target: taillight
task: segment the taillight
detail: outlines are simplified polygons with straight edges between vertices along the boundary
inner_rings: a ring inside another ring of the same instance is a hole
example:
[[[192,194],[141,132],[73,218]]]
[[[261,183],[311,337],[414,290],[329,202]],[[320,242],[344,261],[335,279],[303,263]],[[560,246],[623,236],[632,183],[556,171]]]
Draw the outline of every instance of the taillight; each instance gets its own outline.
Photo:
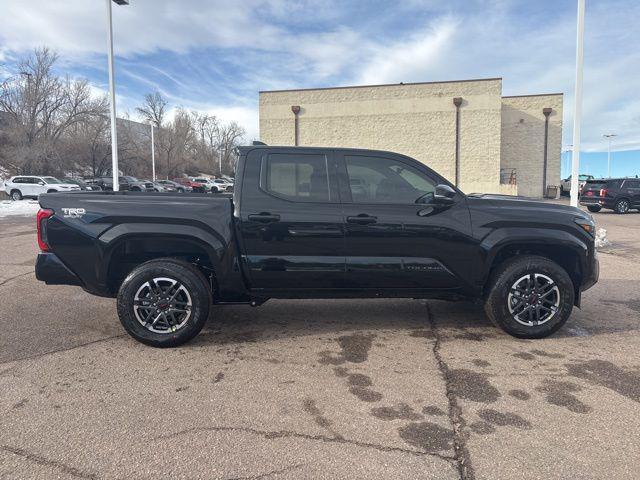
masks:
[[[40,209],[37,213],[37,239],[40,250],[44,252],[51,250],[46,239],[46,224],[45,220],[49,218],[54,215],[53,210],[47,209]]]
[[[608,189],[601,189],[599,193],[600,195],[600,197],[606,197],[608,191],[606,190]]]

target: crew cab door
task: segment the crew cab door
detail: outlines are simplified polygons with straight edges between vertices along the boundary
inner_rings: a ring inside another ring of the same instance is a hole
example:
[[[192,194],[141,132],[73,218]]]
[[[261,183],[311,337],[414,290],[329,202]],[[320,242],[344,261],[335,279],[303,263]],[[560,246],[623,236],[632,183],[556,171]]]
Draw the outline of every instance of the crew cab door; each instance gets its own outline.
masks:
[[[328,289],[339,288],[343,285],[345,264],[343,222],[339,200],[334,160],[331,151],[308,149],[263,149],[257,148],[247,153],[241,187],[240,210],[240,238],[243,261],[249,275],[252,290],[285,290],[289,292],[304,289]]]
[[[456,289],[462,284],[474,251],[472,244],[469,212],[463,195],[456,193],[450,205],[435,204],[434,195],[436,185],[445,181],[417,161],[398,155],[373,152],[369,154],[344,151],[337,155],[339,177],[345,222],[346,281],[349,288],[376,289]]]

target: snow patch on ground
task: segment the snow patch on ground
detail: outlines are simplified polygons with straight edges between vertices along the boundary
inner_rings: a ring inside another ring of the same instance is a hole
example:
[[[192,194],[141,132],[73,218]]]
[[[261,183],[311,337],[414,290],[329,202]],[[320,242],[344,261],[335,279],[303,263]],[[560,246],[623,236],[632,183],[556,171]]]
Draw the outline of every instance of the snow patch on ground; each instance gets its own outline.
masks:
[[[0,201],[0,218],[10,216],[34,216],[40,208],[38,201],[34,200],[28,200],[14,201],[7,200],[3,201]]]
[[[598,229],[596,234],[595,243],[596,248],[603,248],[611,246],[611,242],[606,237],[607,233],[606,229],[602,228]]]

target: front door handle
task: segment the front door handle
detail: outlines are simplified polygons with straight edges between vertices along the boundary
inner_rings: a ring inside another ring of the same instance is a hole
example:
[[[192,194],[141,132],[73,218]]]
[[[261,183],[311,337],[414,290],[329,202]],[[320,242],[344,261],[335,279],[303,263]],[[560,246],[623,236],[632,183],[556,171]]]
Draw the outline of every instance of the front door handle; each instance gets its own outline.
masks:
[[[377,219],[377,217],[364,214],[361,214],[357,216],[348,216],[347,218],[347,222],[350,223],[358,224],[363,225],[376,223]]]
[[[251,214],[247,216],[250,221],[254,221],[262,223],[267,223],[278,222],[280,219],[280,215],[276,214],[271,214],[267,212],[262,212],[258,214]]]

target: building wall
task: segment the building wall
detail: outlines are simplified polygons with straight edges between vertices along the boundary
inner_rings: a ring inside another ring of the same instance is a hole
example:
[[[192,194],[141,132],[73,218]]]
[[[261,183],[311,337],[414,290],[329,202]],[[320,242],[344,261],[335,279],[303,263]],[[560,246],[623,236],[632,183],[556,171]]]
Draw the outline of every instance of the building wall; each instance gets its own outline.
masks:
[[[502,122],[501,167],[507,171],[516,169],[518,186],[517,190],[519,195],[538,197],[542,196],[543,192],[544,129],[545,119],[542,109],[548,107],[553,108],[549,118],[547,165],[547,185],[560,185],[563,94],[554,95],[539,95],[508,97],[503,97],[502,104]]]
[[[404,154],[423,162],[451,181],[455,180],[455,114],[454,97],[463,97],[460,118],[460,186],[463,191],[499,192],[501,128],[501,79],[486,80],[306,90],[298,90],[260,93],[260,139],[269,145],[294,145],[294,117],[290,106],[299,104],[299,144],[306,146],[336,146],[388,150]]]
[[[419,160],[451,181],[455,182],[455,114],[454,97],[463,97],[460,109],[460,187],[464,192],[517,193],[513,186],[500,184],[500,169],[516,169],[518,182],[517,191],[518,195],[541,196],[544,135],[544,116],[541,108],[550,107],[554,110],[550,116],[547,184],[559,186],[562,118],[562,95],[502,97],[502,79],[487,79],[466,81],[260,92],[259,108],[261,140],[270,145],[294,145],[294,117],[290,106],[299,105],[299,145],[306,146],[348,147],[387,150],[404,154]]]

